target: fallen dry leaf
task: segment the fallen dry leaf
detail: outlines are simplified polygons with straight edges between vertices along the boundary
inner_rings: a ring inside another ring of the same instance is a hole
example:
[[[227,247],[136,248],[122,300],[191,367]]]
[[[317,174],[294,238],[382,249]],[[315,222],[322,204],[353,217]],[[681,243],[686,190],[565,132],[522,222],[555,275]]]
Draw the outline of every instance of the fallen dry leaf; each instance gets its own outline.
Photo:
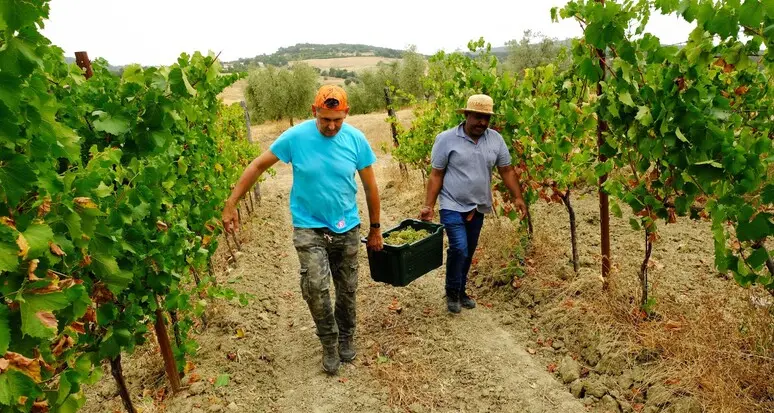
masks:
[[[532,355],[536,354],[536,350],[535,350],[531,348],[527,348],[527,352]]]
[[[190,384],[201,381],[201,377],[199,374],[195,373],[191,373],[188,377],[188,383]]]
[[[184,368],[184,373],[187,374],[194,370],[196,368],[194,364],[189,360],[187,360],[185,365]]]
[[[236,336],[235,334],[234,338],[240,339],[245,337],[245,333],[242,327],[236,329]]]
[[[236,361],[237,357],[237,354],[233,352],[228,352],[226,356],[228,360],[232,361]]]
[[[664,327],[666,330],[670,330],[677,331],[681,330],[683,327],[682,323],[675,321],[670,320],[665,323]]]
[[[344,377],[342,377],[337,380],[341,383],[346,383],[348,382],[348,378]]]
[[[557,364],[555,363],[551,363],[547,366],[547,370],[551,373],[554,373],[557,369]]]

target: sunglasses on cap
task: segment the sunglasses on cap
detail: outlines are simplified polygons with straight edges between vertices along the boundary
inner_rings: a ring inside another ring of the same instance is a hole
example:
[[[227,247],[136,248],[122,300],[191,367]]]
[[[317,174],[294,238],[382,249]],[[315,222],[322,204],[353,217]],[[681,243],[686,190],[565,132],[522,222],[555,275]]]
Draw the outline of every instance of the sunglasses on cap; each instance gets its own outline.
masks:
[[[338,99],[332,98],[328,98],[323,102],[323,106],[329,109],[334,109],[338,107],[340,103]]]

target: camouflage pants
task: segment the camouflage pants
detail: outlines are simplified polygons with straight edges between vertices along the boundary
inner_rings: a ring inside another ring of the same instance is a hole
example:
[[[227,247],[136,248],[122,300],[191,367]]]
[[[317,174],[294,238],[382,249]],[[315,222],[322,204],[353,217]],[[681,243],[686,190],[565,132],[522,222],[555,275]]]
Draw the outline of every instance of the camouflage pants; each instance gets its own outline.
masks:
[[[356,292],[358,281],[358,253],[360,242],[359,226],[343,234],[337,234],[327,229],[315,229],[295,228],[293,238],[300,262],[300,280],[302,295],[308,305],[316,326],[317,334],[324,345],[334,344],[339,340],[354,336],[356,319]],[[335,311],[332,307],[329,291],[332,278],[335,289]]]

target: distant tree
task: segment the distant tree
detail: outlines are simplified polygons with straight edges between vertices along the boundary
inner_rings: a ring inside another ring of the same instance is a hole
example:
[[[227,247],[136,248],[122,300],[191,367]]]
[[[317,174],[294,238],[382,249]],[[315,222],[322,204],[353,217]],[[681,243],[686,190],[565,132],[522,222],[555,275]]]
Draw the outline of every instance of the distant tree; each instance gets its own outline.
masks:
[[[306,64],[294,64],[290,69],[276,68],[271,66],[253,71],[249,74],[245,95],[251,117],[257,123],[273,120],[288,119],[291,125],[295,124],[293,120],[309,116],[309,109],[313,101],[318,84],[318,71]]]
[[[570,62],[569,55],[563,52],[565,44],[540,33],[534,33],[530,30],[525,30],[521,40],[513,40],[505,43],[509,50],[508,56],[506,62],[506,70],[510,71],[522,77],[525,68],[532,68],[551,63],[556,64],[560,69],[564,69],[568,67]]]
[[[423,56],[416,52],[416,46],[411,45],[408,50],[404,52],[400,67],[399,79],[398,84],[399,89],[417,98],[421,98],[424,94],[423,80],[425,75],[426,66],[426,62]]]
[[[384,86],[395,86],[399,85],[400,69],[398,62],[393,63],[380,63],[375,70],[365,70],[359,74],[357,83],[352,83],[346,88],[348,95],[352,114],[363,114],[385,109],[384,92]]]

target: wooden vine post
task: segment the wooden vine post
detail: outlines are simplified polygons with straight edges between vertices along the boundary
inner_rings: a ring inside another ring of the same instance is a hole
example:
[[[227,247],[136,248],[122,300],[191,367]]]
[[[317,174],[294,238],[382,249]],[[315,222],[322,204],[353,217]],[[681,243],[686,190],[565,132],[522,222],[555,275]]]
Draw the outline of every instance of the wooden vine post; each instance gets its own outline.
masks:
[[[84,76],[87,80],[93,76],[93,72],[90,61],[88,55],[86,51],[79,51],[75,53],[76,63],[81,69],[85,70]]]
[[[172,349],[162,309],[159,302],[158,297],[155,297],[156,303],[156,316],[155,325],[154,325],[158,343],[164,361],[166,374],[171,386],[173,393],[178,393],[180,390],[180,380],[176,363]]]
[[[389,87],[385,87],[384,90],[385,100],[387,109],[387,113],[390,120],[391,131],[393,139],[393,144],[395,148],[399,147],[398,134],[396,125],[397,117],[393,108],[392,100],[390,95],[390,91]],[[408,174],[407,166],[401,162],[399,165],[402,174],[403,174],[405,178]]]

